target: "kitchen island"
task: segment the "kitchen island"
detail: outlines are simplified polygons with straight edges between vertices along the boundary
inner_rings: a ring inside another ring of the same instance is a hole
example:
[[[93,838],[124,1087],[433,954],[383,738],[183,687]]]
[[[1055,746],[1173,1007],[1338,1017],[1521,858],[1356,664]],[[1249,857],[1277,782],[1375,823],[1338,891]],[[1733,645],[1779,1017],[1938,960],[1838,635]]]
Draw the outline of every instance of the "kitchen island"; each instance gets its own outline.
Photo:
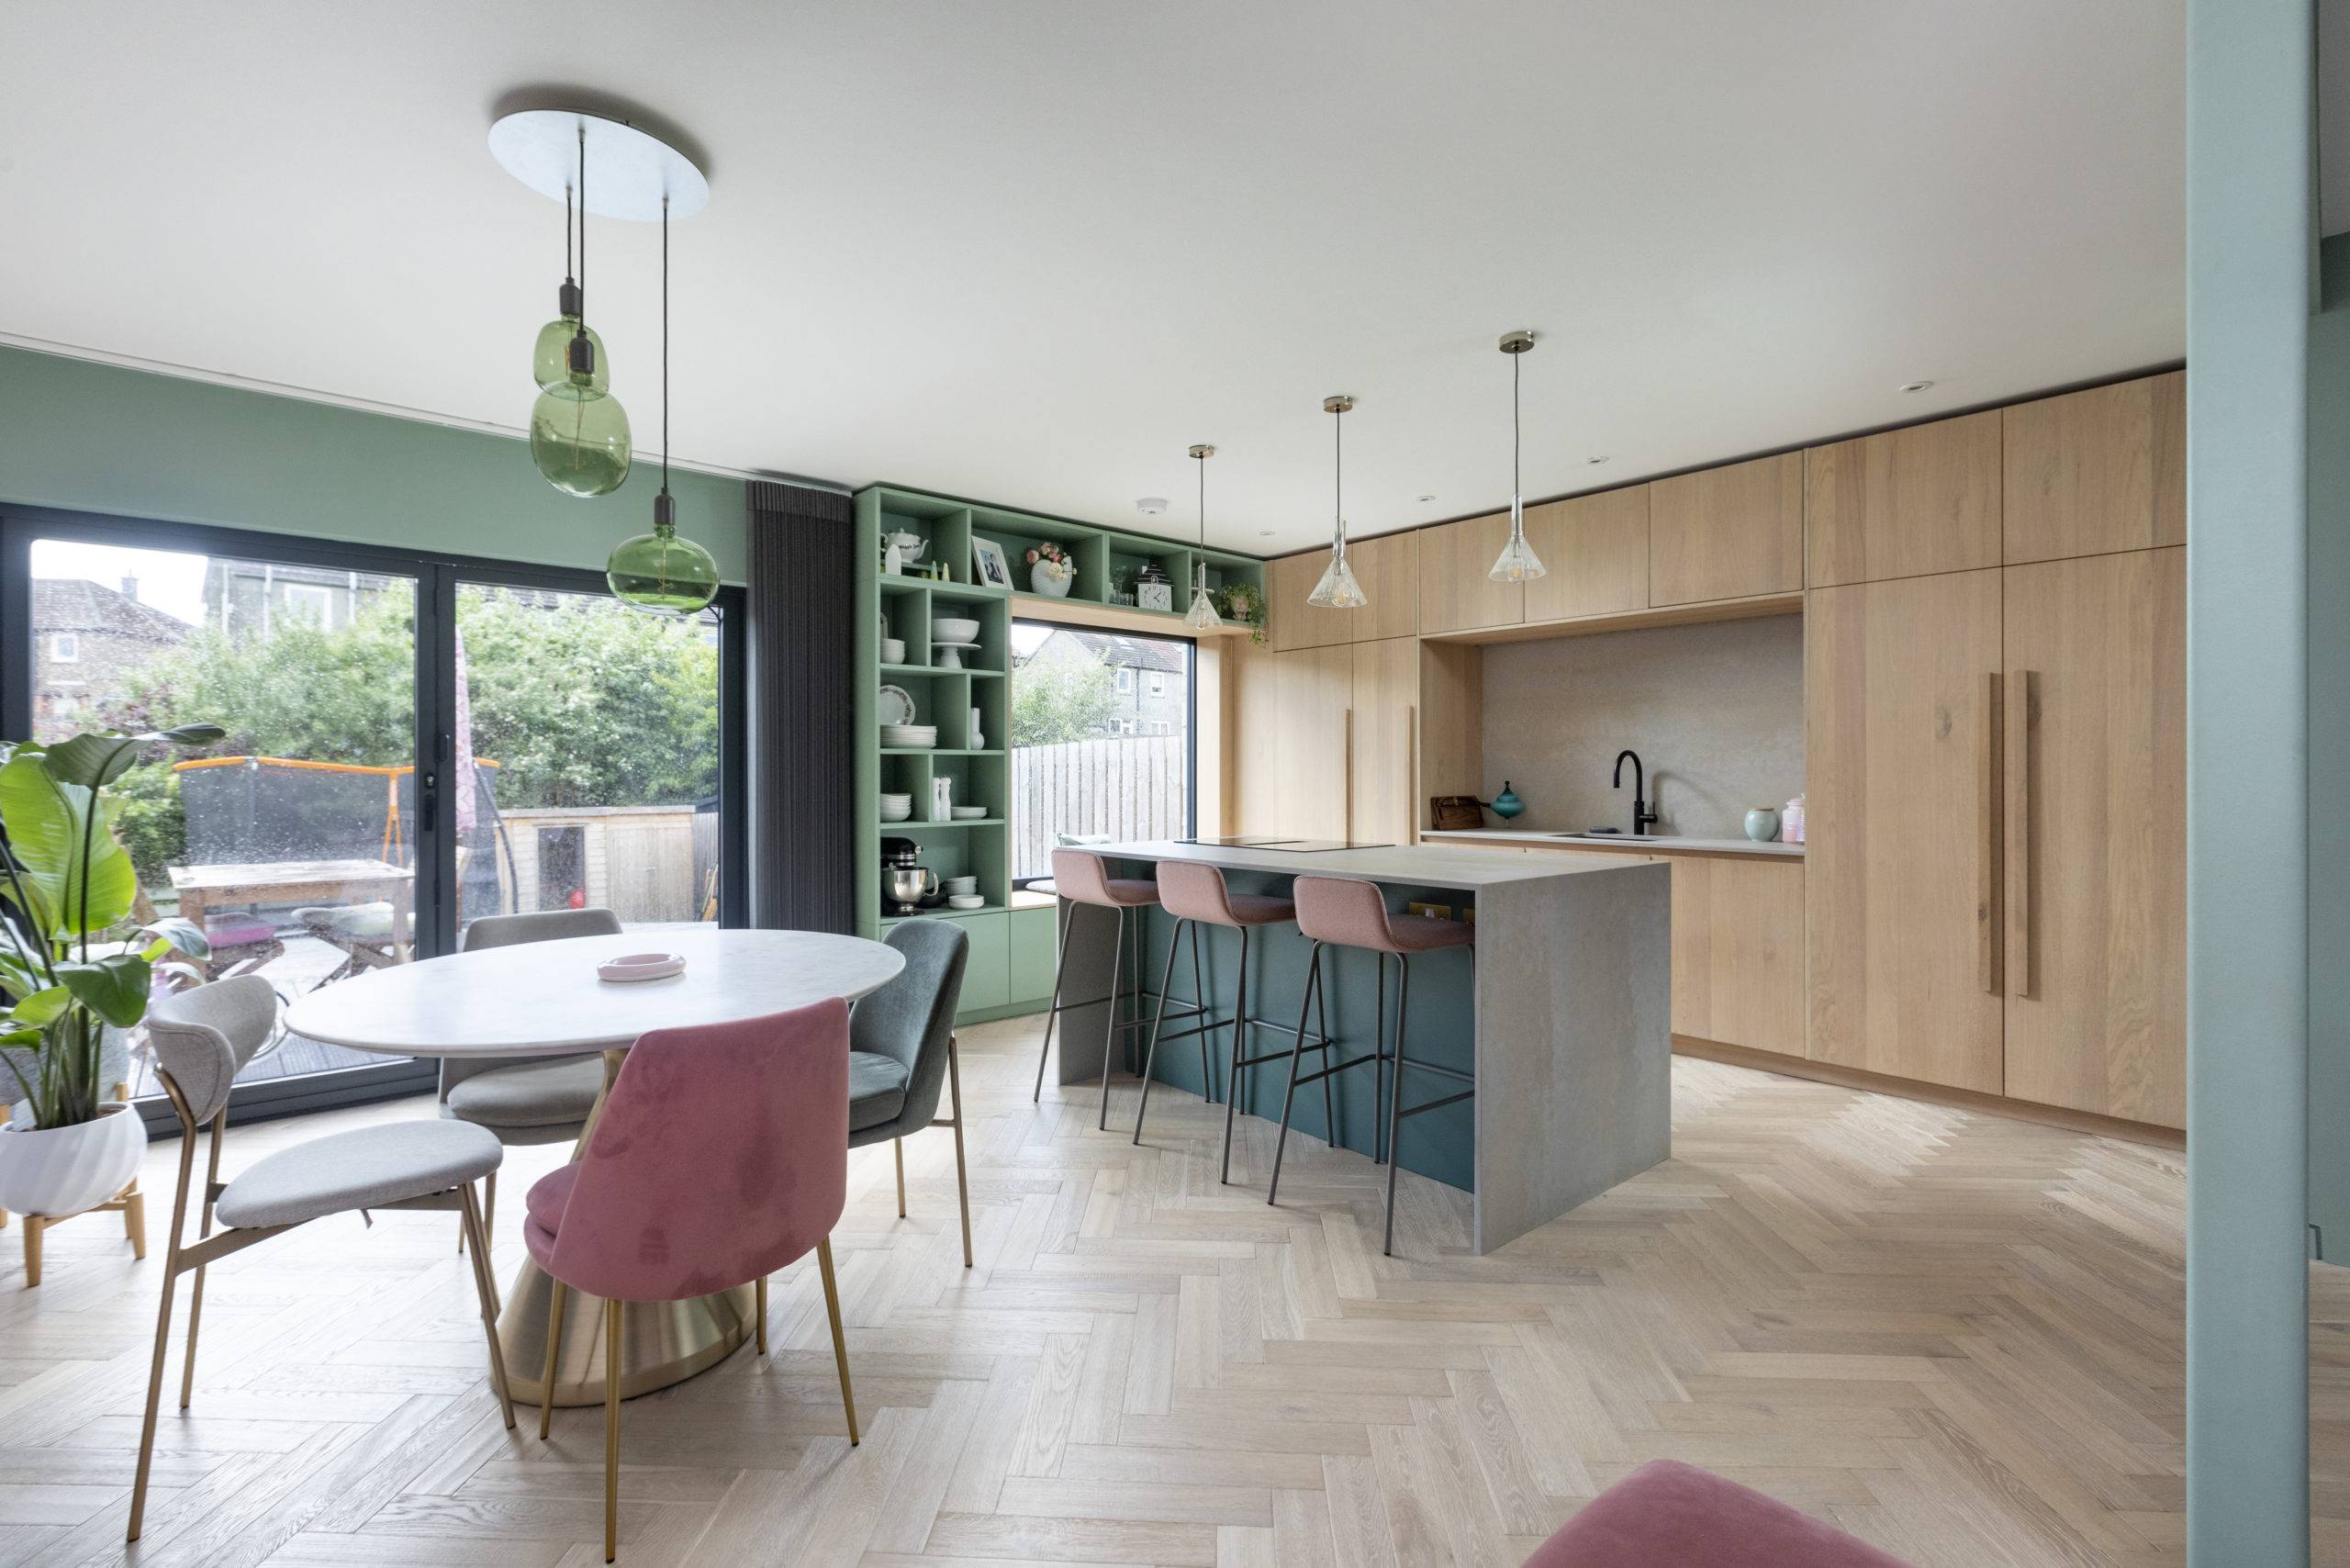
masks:
[[[1406,1121],[1401,1139],[1402,1168],[1472,1193],[1472,1245],[1482,1255],[1668,1158],[1670,1150],[1670,876],[1664,865],[1423,845],[1310,852],[1257,846],[1155,841],[1090,846],[1136,876],[1174,858],[1220,867],[1235,890],[1281,893],[1301,873],[1375,881],[1392,910],[1429,903],[1476,922],[1477,946],[1414,957],[1406,1050],[1411,1058],[1474,1073],[1475,1098]],[[1154,1078],[1193,1092],[1225,1098],[1239,944],[1237,931],[1203,928],[1206,998],[1224,1026],[1209,1035],[1211,1082],[1203,1083],[1197,1038],[1161,1043]],[[1292,924],[1260,928],[1249,944],[1248,1006],[1259,1019],[1295,1025],[1311,945]],[[1328,1030],[1348,1059],[1371,1050],[1378,1006],[1373,954],[1332,946],[1323,953]],[[1373,1072],[1366,1067],[1337,1076],[1336,1126],[1326,1126],[1319,1089],[1298,1093],[1291,1127],[1369,1155],[1374,1130]],[[1068,941],[1063,996],[1097,999],[1110,991],[1114,944],[1111,911],[1061,902]],[[1072,1086],[1098,1081],[1108,1013],[1099,1002],[1060,1014],[1059,1081]],[[1243,1054],[1283,1056],[1241,1073],[1241,1110],[1277,1119],[1288,1075],[1286,1034],[1255,1030]],[[1147,987],[1159,983],[1174,922],[1154,907],[1118,966],[1129,981],[1139,956]],[[1235,1148],[1234,1180],[1262,1193],[1267,1173]],[[1407,1081],[1407,1106],[1447,1092],[1424,1073]],[[1132,1092],[1113,1095],[1113,1126],[1134,1126]],[[1190,994],[1189,946],[1170,987],[1177,1006]],[[1147,1026],[1120,1053],[1126,1071],[1139,1069]]]

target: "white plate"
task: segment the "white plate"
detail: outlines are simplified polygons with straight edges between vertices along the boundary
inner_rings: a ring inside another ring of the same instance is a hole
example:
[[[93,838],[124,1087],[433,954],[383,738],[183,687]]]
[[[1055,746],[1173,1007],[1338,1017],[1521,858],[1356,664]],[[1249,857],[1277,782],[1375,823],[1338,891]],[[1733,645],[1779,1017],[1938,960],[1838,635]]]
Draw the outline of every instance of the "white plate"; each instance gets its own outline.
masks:
[[[957,820],[977,820],[986,818],[989,809],[983,806],[959,806],[951,808],[953,818]]]
[[[877,712],[879,722],[885,725],[908,724],[913,721],[916,710],[913,700],[905,689],[894,684],[884,684],[879,689]]]
[[[958,910],[975,910],[984,906],[986,901],[981,894],[952,895],[946,901],[947,907]]]
[[[597,971],[599,979],[606,981],[631,983],[668,978],[683,973],[687,964],[684,956],[673,953],[641,953],[622,956],[599,964]]]

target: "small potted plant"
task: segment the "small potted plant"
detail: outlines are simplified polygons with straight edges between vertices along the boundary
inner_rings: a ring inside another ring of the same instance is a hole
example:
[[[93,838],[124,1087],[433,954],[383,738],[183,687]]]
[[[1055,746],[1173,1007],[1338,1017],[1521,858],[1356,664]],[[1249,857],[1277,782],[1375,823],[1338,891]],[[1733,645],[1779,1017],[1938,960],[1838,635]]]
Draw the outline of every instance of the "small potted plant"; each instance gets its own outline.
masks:
[[[1032,592],[1055,597],[1066,597],[1069,594],[1076,569],[1062,546],[1047,542],[1030,548],[1024,554],[1029,568]]]
[[[1265,600],[1260,591],[1246,582],[1236,582],[1211,591],[1211,600],[1221,617],[1228,622],[1248,625],[1251,630],[1252,642],[1260,645],[1264,643]]]
[[[207,745],[225,733],[215,725],[189,725],[160,733],[82,734],[57,745],[0,744],[0,1063],[8,1068],[0,1092],[28,1102],[30,1115],[0,1127],[0,1207],[62,1218],[113,1198],[136,1174],[147,1140],[132,1108],[106,1096],[100,1064],[106,1029],[135,1027],[144,1017],[157,963],[174,952],[203,958],[209,949],[200,927],[176,917],[137,928],[129,924],[139,891],[134,866],[112,831],[120,799],[108,788],[151,746]]]

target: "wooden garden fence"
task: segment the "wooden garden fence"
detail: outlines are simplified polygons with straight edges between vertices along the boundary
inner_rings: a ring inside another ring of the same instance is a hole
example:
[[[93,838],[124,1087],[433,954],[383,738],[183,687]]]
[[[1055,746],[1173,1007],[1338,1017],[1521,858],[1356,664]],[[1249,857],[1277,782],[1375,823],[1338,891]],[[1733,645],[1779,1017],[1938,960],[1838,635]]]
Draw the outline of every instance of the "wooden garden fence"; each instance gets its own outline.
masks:
[[[1013,752],[1013,875],[1023,878],[1050,875],[1050,852],[1060,834],[1123,840],[1181,837],[1185,832],[1188,785],[1187,740],[1182,734],[1101,738],[1046,745],[1015,747]]]

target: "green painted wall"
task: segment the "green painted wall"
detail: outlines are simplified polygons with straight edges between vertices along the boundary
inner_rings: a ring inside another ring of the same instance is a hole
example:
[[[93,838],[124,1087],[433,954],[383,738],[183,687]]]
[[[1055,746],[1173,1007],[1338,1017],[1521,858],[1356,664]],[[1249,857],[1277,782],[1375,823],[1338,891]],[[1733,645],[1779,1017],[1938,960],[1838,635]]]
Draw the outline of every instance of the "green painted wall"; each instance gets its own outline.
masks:
[[[2313,298],[2313,0],[2190,0],[2188,17],[2187,244],[2188,513],[2187,1512],[2188,1561],[2196,1568],[2287,1568],[2310,1562],[2307,1282],[2310,777],[2307,614],[2309,344]]]
[[[615,495],[589,501],[565,497],[540,479],[520,440],[0,346],[0,500],[599,570],[616,543],[649,528],[658,470],[641,466]],[[672,470],[680,531],[706,544],[730,583],[744,580],[746,517],[742,481]],[[516,417],[527,412],[529,398],[518,389]]]

